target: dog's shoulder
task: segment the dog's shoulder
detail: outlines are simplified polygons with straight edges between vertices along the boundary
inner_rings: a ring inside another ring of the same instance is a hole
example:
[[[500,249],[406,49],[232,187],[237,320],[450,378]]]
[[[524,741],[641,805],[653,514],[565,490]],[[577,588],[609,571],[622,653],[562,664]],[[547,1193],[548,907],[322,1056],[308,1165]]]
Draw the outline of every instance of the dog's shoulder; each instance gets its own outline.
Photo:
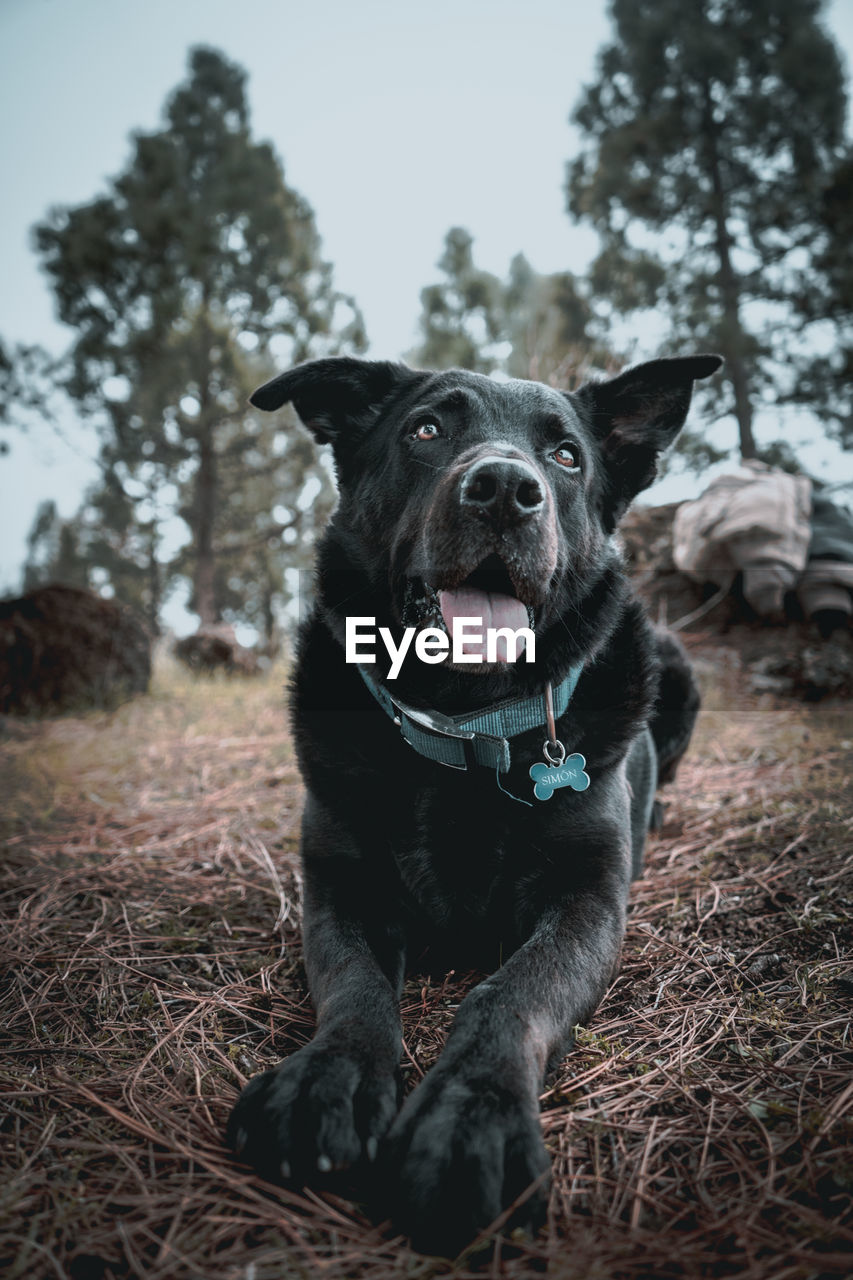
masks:
[[[654,631],[641,602],[628,589],[621,614],[606,643],[586,668],[579,684],[574,711],[584,743],[584,752],[601,767],[609,766],[622,758],[648,722],[657,698],[660,669],[659,653]]]

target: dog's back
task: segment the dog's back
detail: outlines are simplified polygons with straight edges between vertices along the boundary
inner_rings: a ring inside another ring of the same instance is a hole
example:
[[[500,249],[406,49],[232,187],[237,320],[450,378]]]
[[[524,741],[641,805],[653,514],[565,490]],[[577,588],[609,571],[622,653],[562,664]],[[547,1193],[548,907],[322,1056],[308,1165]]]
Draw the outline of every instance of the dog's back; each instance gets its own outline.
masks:
[[[657,783],[662,785],[674,779],[678,766],[688,747],[701,703],[700,693],[687,652],[675,634],[661,628],[654,628],[660,664],[658,696],[649,726],[654,740],[658,759]]]

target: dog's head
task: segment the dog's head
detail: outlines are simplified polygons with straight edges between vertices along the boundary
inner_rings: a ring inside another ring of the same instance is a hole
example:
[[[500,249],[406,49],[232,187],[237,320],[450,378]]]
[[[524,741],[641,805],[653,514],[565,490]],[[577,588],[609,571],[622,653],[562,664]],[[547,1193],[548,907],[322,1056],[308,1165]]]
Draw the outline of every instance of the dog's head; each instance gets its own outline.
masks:
[[[268,411],[292,401],[298,415],[319,441],[332,443],[339,479],[340,501],[332,528],[347,544],[348,562],[385,606],[386,617],[399,624],[453,627],[458,616],[483,617],[485,627],[531,627],[542,634],[589,593],[607,560],[611,532],[635,495],[655,480],[658,455],[673,442],[685,420],[694,381],[713,374],[723,361],[716,354],[651,361],[570,393],[528,381],[499,382],[467,371],[419,372],[398,364],[339,358],[312,361],[276,377],[253,393],[251,404]]]

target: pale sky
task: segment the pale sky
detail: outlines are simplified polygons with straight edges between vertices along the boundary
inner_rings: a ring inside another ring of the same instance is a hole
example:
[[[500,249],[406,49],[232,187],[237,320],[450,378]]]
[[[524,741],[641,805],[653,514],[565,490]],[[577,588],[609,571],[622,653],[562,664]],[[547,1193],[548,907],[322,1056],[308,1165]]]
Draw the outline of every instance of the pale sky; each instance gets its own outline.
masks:
[[[479,265],[502,275],[518,250],[540,271],[584,270],[596,247],[594,233],[574,227],[564,212],[563,173],[579,142],[567,119],[583,84],[593,79],[596,50],[610,35],[604,0],[387,0],[129,0],[0,0],[0,173],[4,174],[0,230],[0,333],[7,342],[39,342],[58,354],[71,337],[53,318],[53,299],[30,246],[29,229],[51,206],[92,200],[129,159],[129,131],[157,129],[165,97],[186,75],[186,51],[192,44],[212,44],[246,69],[254,136],[270,140],[284,163],[286,179],[311,202],[337,287],[354,295],[364,313],[373,356],[396,358],[414,343],[421,288],[439,277],[435,265],[448,227],[461,224],[473,232]],[[95,439],[71,419],[62,438],[46,427],[5,434],[13,453],[0,461],[0,593],[17,590],[26,534],[40,500],[54,497],[64,515],[72,514],[94,470]],[[828,11],[828,26],[850,62],[853,58],[853,0],[834,0]],[[819,450],[813,466],[840,479],[838,459]],[[795,445],[813,430],[797,422]]]

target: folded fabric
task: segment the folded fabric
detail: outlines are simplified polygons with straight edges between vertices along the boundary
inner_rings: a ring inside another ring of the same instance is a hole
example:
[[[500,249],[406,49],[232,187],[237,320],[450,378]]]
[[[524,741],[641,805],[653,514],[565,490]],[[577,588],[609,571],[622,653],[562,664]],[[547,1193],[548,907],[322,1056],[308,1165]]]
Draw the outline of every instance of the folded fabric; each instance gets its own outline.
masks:
[[[809,618],[822,611],[829,611],[853,616],[853,564],[829,560],[810,560],[798,584],[797,595],[804,613]]]
[[[673,529],[673,557],[677,568],[699,582],[709,582],[728,590],[738,572],[744,572],[744,594],[760,614],[779,612],[785,592],[793,588],[806,565],[811,535],[810,525],[812,485],[807,476],[794,476],[753,459],[743,463],[736,472],[717,477],[698,499],[682,504],[676,513]]]

